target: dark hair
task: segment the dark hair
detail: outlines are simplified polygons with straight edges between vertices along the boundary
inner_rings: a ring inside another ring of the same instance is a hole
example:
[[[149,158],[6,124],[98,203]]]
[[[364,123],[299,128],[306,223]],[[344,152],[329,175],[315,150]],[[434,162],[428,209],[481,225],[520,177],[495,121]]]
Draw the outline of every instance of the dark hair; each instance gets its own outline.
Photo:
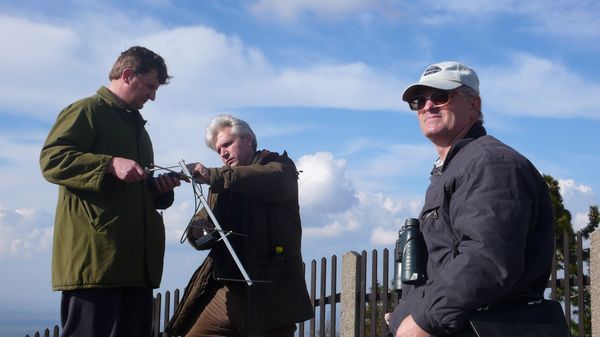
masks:
[[[109,80],[114,80],[119,78],[125,69],[130,68],[134,75],[138,75],[147,73],[156,70],[158,74],[159,85],[167,84],[171,76],[168,75],[166,65],[163,58],[159,55],[144,47],[138,46],[133,46],[121,53],[114,64],[109,74]]]

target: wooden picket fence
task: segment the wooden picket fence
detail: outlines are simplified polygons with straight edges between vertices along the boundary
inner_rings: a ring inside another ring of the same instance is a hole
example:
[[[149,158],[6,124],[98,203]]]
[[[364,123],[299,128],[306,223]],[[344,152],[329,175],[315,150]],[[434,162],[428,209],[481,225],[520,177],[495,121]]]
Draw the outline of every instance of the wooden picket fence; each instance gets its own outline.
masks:
[[[388,330],[383,317],[398,300],[398,294],[389,287],[394,260],[390,261],[390,251],[383,248],[381,261],[377,250],[371,250],[370,261],[367,251],[358,254],[359,267],[357,280],[358,298],[356,318],[358,323],[356,337],[383,337]],[[310,297],[315,309],[315,315],[312,319],[298,324],[297,337],[339,337],[340,300],[342,295],[338,290],[341,286],[337,275],[342,275],[345,271],[340,269],[337,256],[333,255],[329,259],[322,257],[319,262],[312,260],[309,265],[308,285]],[[583,259],[584,250],[582,235],[576,235],[577,248],[573,257],[571,252],[564,257],[564,264],[569,265],[570,259],[575,258],[577,262],[577,270],[573,275],[568,268],[557,275],[556,260],[553,264],[551,276],[548,284],[549,298],[556,299],[560,289],[565,295],[562,301],[566,320],[570,330],[573,323],[577,325],[578,337],[591,336],[591,331],[586,331],[585,327],[591,318],[584,315],[584,290],[590,287],[589,270],[584,270]],[[179,304],[181,293],[177,288],[172,292],[157,293],[154,302],[152,332],[152,337],[167,336],[163,331],[166,324]],[[569,236],[565,233],[562,240],[565,244],[563,251],[568,251]],[[41,336],[38,331],[33,336],[51,337],[50,329],[46,329]],[[59,337],[59,326],[53,326],[52,337]],[[572,296],[572,289],[576,289],[576,297]]]

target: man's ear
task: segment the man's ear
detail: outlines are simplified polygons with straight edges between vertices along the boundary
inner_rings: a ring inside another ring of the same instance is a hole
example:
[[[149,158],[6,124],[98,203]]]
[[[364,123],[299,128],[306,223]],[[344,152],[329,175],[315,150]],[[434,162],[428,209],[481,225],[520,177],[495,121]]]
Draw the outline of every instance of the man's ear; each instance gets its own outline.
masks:
[[[480,110],[481,112],[481,97],[479,96],[475,96],[473,100],[473,108],[479,112]]]
[[[481,109],[481,98],[478,96],[477,96],[473,98],[471,105],[471,111],[473,111],[474,112],[476,117],[479,116]]]
[[[251,147],[252,147],[252,144],[254,140],[252,136],[248,134],[244,136],[244,142]]]
[[[126,68],[122,73],[121,76],[121,78],[125,83],[129,84],[131,80],[131,79],[134,75],[132,70],[130,68]]]

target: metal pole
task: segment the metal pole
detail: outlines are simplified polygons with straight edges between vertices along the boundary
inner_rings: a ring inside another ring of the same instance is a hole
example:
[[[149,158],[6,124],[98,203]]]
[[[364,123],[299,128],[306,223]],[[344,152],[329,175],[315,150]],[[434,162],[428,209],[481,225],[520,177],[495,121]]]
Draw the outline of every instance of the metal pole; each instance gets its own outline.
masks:
[[[198,198],[206,210],[208,215],[212,220],[217,232],[225,244],[235,262],[243,277],[245,281],[249,286],[253,285],[253,282],[248,275],[244,267],[238,257],[227,237],[213,213],[207,201],[202,193],[202,190],[200,185],[193,177],[190,173],[184,160],[182,158],[179,163],[181,167],[183,172],[190,178],[194,188],[197,188],[200,192]]]

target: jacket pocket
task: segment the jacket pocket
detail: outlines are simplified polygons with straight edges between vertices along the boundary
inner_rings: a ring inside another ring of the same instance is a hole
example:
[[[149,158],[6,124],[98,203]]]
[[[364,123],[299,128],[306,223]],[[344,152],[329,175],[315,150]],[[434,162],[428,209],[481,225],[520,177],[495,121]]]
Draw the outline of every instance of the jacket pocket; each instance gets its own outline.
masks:
[[[436,220],[439,218],[438,209],[439,211],[440,206],[431,206],[431,207],[425,210],[422,214],[420,220],[420,226],[423,227],[431,224]]]
[[[118,219],[118,215],[113,212],[109,209],[106,210],[102,210],[91,222],[92,227],[96,230],[96,231],[101,232],[105,230]]]
[[[259,281],[265,281],[268,283],[279,283],[282,281],[284,270],[285,264],[285,260],[283,255],[276,255],[271,257],[259,258],[257,260],[257,267],[258,271],[257,276]]]
[[[107,205],[103,207],[97,205],[79,196],[72,194],[77,204],[80,206],[88,221],[88,222],[95,231],[100,232],[104,231],[106,228],[118,218],[117,212],[113,210]]]

